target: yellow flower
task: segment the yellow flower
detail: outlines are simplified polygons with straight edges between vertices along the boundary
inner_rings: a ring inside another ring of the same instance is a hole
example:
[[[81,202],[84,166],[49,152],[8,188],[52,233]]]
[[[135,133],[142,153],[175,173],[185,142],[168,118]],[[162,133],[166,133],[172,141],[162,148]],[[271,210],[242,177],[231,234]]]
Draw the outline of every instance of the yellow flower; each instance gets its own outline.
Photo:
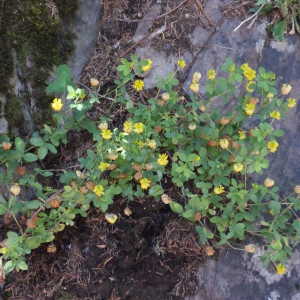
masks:
[[[229,145],[229,141],[226,139],[220,139],[219,144],[222,149],[228,149]]]
[[[193,83],[197,83],[201,78],[202,76],[200,72],[195,72],[193,75],[192,81]]]
[[[247,103],[249,104],[246,104],[246,108],[243,110],[245,111],[247,115],[251,116],[254,112],[255,108],[255,104],[251,103]]]
[[[143,132],[144,128],[144,127],[143,123],[139,122],[139,123],[134,124],[134,131],[139,134]]]
[[[196,125],[195,124],[191,124],[187,127],[192,131],[196,129]]]
[[[250,93],[254,91],[255,89],[254,88],[250,88],[250,84],[251,85],[256,83],[253,81],[249,81],[246,86],[246,90]]]
[[[138,91],[139,91],[143,90],[144,84],[145,83],[141,80],[135,80],[133,86],[133,88],[137,90]]]
[[[274,111],[270,113],[270,116],[274,118],[275,119],[281,120],[280,119],[280,112],[276,111]]]
[[[6,248],[0,248],[0,253],[4,254],[3,255],[7,253],[8,251],[8,249]]]
[[[208,79],[210,80],[214,80],[216,78],[216,74],[215,70],[211,69],[213,70],[208,70],[207,75]]]
[[[271,153],[272,151],[272,153],[276,152],[278,145],[279,144],[275,141],[269,141],[267,145],[267,146]]]
[[[195,158],[195,162],[201,161],[200,160],[200,156],[198,156]]]
[[[296,106],[296,100],[293,98],[289,98],[288,100],[287,98],[288,105],[286,105],[290,108],[292,108]]]
[[[280,264],[279,263],[276,267],[276,270],[279,275],[281,275],[285,274],[286,270],[286,267],[284,265]]]
[[[61,99],[59,99],[55,98],[53,101],[52,105],[51,103],[52,108],[56,111],[60,111],[62,109],[63,105]]]
[[[249,63],[244,63],[241,67],[242,70],[245,71],[249,69],[250,68],[248,64]]]
[[[269,92],[266,96],[266,98],[270,99],[274,98],[274,94],[270,93]]]
[[[184,68],[186,65],[185,61],[183,59],[179,59],[177,62],[178,65],[182,68]]]
[[[151,183],[151,180],[146,178],[144,178],[140,180],[140,184],[142,189],[148,189]]]
[[[99,85],[99,81],[95,78],[91,78],[90,80],[90,84],[94,87],[95,87]]]
[[[126,121],[125,123],[124,121],[123,127],[123,131],[129,134],[130,133],[132,132],[132,122],[128,121]]]
[[[107,140],[111,139],[112,135],[112,132],[110,130],[106,129],[102,131],[101,134],[102,138]]]
[[[98,128],[102,131],[108,129],[108,123],[107,122],[103,122],[99,124]]]
[[[233,169],[235,172],[239,172],[243,170],[244,167],[243,164],[239,163],[237,163],[233,165]]]
[[[223,186],[221,184],[219,187],[215,187],[214,189],[214,193],[217,194],[222,194],[225,190]]]
[[[274,215],[273,211],[272,210],[272,209],[268,212],[272,215]]]
[[[256,76],[256,71],[250,68],[244,71],[244,76],[245,76],[247,80],[252,81]]]
[[[144,147],[144,143],[140,140],[138,141],[134,141],[134,145],[135,143],[138,147],[140,149]]]
[[[151,68],[152,62],[150,59],[146,59],[148,63],[146,66],[143,66],[141,67],[143,72],[146,72]]]
[[[156,144],[155,140],[150,140],[148,144],[148,145],[151,149],[155,149],[156,148]]]
[[[102,171],[106,170],[110,165],[107,163],[101,162],[99,166],[99,169]]]
[[[290,90],[291,92],[292,86],[288,84],[283,84],[281,88],[281,92],[284,96],[285,95],[289,94]]]
[[[240,136],[240,140],[242,140],[246,138],[246,131],[241,130],[239,131],[238,132]]]
[[[194,82],[194,84],[193,82],[190,86],[190,90],[196,93],[199,92],[199,84],[198,84]]]
[[[163,166],[167,165],[168,161],[168,155],[166,154],[159,154],[157,161],[158,164],[162,166]]]
[[[118,218],[117,215],[111,213],[107,213],[106,215],[105,213],[105,218],[109,223],[114,224]]]
[[[104,194],[104,187],[101,185],[96,185],[93,190],[93,191],[96,195],[100,197],[100,196]]]

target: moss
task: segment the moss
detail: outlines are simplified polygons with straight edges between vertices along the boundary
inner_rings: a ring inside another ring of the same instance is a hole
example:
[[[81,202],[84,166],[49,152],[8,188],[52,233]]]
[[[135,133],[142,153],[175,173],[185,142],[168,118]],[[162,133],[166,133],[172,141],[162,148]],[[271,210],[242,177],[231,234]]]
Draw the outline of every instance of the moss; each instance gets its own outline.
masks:
[[[5,109],[5,113],[4,115],[5,117],[8,121],[11,127],[13,125],[16,126],[21,125],[24,121],[22,109],[22,103],[18,97],[14,95],[10,95],[12,96],[9,96],[7,100],[8,100]]]
[[[0,93],[7,94],[10,89],[9,82],[9,78],[12,76],[14,64],[12,54],[12,49],[15,49],[18,64],[20,79],[24,86],[28,88],[27,82],[32,83],[31,87],[31,91],[25,90],[22,96],[22,101],[29,100],[32,96],[36,101],[36,110],[48,111],[53,97],[47,97],[45,91],[47,84],[47,80],[54,65],[57,66],[66,62],[74,50],[74,36],[67,28],[67,24],[75,15],[78,5],[78,0],[54,0],[58,10],[58,15],[54,16],[46,1],[36,0],[11,0],[4,2],[3,10],[0,16]],[[13,103],[7,103],[6,107],[11,107],[16,103],[14,99]],[[12,124],[10,120],[8,124]],[[6,97],[12,99],[12,97]]]

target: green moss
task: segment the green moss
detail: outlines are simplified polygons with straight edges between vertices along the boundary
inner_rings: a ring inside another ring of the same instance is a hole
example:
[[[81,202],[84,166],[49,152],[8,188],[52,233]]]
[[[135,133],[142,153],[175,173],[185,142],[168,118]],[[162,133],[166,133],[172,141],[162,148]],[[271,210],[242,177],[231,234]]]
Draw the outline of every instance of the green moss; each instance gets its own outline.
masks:
[[[13,95],[8,97],[7,102],[5,109],[5,113],[4,115],[5,117],[8,121],[11,126],[14,125],[16,126],[21,125],[24,120],[22,110],[22,103],[19,98]]]
[[[67,28],[67,24],[75,15],[78,5],[78,0],[54,0],[58,10],[58,15],[54,16],[46,1],[36,0],[11,0],[4,2],[3,10],[0,16],[0,93],[7,95],[10,88],[9,79],[12,75],[14,64],[12,53],[12,49],[14,49],[17,57],[20,79],[24,86],[28,87],[27,82],[32,83],[30,91],[23,91],[22,102],[33,97],[36,101],[37,111],[42,110],[43,115],[51,115],[43,112],[48,111],[53,97],[47,97],[45,93],[48,78],[53,66],[57,66],[66,62],[74,50],[74,36]],[[7,103],[6,107],[11,107],[16,103],[14,99],[13,103]],[[43,119],[43,123],[48,120]],[[12,124],[10,120],[8,124]]]

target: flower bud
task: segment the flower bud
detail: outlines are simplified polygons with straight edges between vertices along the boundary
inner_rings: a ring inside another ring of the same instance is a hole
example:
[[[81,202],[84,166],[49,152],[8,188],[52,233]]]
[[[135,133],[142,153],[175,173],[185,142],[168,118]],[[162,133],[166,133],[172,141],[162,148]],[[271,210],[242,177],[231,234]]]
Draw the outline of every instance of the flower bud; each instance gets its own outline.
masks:
[[[205,248],[205,253],[209,256],[213,256],[214,255],[214,251],[213,247],[209,246],[208,246],[206,247]]]
[[[294,191],[296,194],[300,194],[300,185],[296,185],[294,189]]]
[[[220,123],[223,125],[225,125],[229,123],[230,121],[230,119],[225,117],[223,117],[220,119]]]
[[[169,100],[170,96],[169,93],[166,92],[161,95],[163,100],[165,101]]]
[[[187,127],[192,131],[196,129],[196,125],[195,124],[191,124]]]
[[[10,148],[12,147],[12,144],[8,142],[2,142],[2,145],[3,149],[7,151],[11,149]]]
[[[201,78],[202,76],[200,72],[195,72],[193,75],[192,81],[193,83],[197,83]]]
[[[98,127],[101,131],[109,129],[108,128],[108,123],[107,122],[104,122],[100,123]]]

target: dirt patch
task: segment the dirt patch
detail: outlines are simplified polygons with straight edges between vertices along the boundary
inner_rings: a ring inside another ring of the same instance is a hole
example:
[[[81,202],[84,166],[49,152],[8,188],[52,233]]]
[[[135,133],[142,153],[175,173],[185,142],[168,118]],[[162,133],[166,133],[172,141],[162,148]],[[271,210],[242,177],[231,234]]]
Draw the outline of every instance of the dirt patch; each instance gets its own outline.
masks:
[[[77,218],[75,227],[70,227],[56,237],[54,242],[58,251],[54,254],[47,253],[45,245],[34,251],[28,259],[29,271],[25,272],[14,273],[6,287],[6,299],[46,299],[82,299],[143,299],[147,300],[160,299],[182,299],[187,293],[195,293],[197,284],[195,273],[197,265],[203,254],[198,242],[193,225],[184,220],[177,217],[170,211],[168,206],[162,203],[157,203],[149,199],[131,202],[122,199],[117,201],[110,207],[110,211],[121,211],[128,206],[133,214],[129,217],[119,213],[119,220],[115,225],[111,225],[105,221],[104,214],[98,210],[92,208],[87,219]]]

